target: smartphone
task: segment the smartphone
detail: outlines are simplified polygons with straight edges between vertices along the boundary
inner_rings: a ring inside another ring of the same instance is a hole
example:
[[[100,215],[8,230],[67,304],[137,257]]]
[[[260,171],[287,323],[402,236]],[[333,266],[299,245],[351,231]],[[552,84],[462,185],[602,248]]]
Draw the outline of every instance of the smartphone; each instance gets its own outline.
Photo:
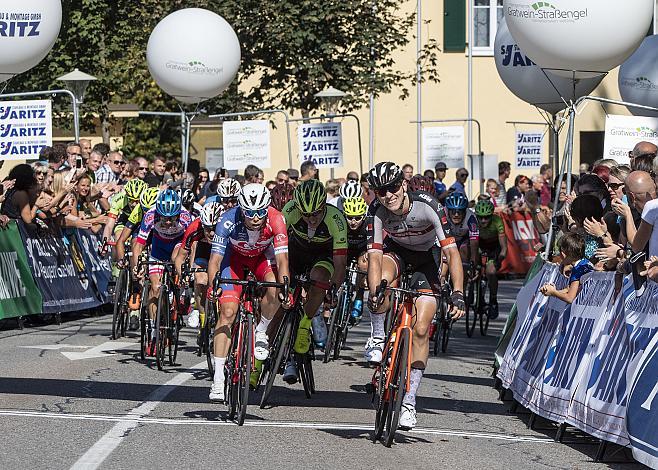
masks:
[[[82,157],[78,156],[77,158],[76,156],[76,168],[78,169],[82,168],[82,162],[83,164]]]
[[[629,260],[632,267],[632,272],[634,287],[636,292],[636,296],[639,297],[644,293],[646,286],[647,277],[639,274],[645,270],[644,263],[646,260],[646,252],[639,252],[632,256]]]

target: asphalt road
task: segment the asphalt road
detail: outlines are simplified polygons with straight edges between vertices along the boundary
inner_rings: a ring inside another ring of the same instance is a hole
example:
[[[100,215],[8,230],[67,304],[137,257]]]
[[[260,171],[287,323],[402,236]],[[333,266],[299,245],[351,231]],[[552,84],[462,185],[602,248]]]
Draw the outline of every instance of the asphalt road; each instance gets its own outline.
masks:
[[[0,458],[1,469],[184,468],[396,468],[400,467],[469,469],[550,468],[644,468],[634,463],[593,463],[596,444],[575,432],[568,432],[564,444],[554,443],[555,428],[542,421],[534,431],[527,428],[528,416],[509,413],[510,402],[499,402],[497,391],[492,388],[491,365],[497,338],[521,281],[501,282],[501,317],[491,324],[489,336],[466,338],[463,321],[455,325],[448,353],[430,359],[418,396],[418,428],[411,432],[401,432],[391,449],[370,440],[375,415],[364,387],[373,373],[363,361],[363,346],[369,333],[368,319],[352,330],[345,353],[340,360],[329,364],[314,363],[318,393],[307,400],[300,385],[288,387],[279,379],[272,393],[273,407],[261,411],[256,404],[260,393],[253,393],[245,427],[226,422],[225,406],[208,403],[210,380],[205,367],[205,358],[196,357],[193,332],[185,328],[177,367],[158,372],[153,360],[143,364],[139,359],[139,338],[135,335],[110,344],[111,316],[74,318],[58,325],[0,330],[0,431],[4,437]],[[611,460],[624,462],[628,454],[623,448],[610,453]]]

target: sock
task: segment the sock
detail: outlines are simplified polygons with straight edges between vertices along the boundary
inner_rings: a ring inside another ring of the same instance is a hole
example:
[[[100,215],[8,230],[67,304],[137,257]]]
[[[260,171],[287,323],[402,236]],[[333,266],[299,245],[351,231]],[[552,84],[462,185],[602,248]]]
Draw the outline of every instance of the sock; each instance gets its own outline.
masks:
[[[256,328],[256,333],[261,332],[266,332],[271,321],[271,319],[268,319],[261,315],[261,318],[259,323]]]
[[[421,381],[424,370],[411,367],[410,382],[409,390],[404,397],[403,402],[405,404],[411,405],[415,407],[416,401],[416,395],[419,385]]]
[[[227,357],[222,357],[222,358],[214,356],[214,384],[223,384],[225,380],[224,373],[224,368],[226,361]]]
[[[371,321],[371,337],[384,337],[385,335],[384,327],[385,319],[385,313],[370,313]]]

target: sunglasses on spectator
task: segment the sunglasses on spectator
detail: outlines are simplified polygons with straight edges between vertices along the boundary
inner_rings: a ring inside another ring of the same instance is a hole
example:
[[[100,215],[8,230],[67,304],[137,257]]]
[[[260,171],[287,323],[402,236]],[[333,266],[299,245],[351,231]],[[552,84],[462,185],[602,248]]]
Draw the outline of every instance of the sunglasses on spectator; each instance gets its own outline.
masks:
[[[242,210],[245,217],[250,218],[256,218],[262,219],[266,217],[268,212],[268,211],[269,210],[267,208],[255,210],[251,209],[244,209]]]
[[[139,166],[138,171],[148,171],[148,167],[140,167]]]
[[[36,174],[47,175],[48,171],[46,170],[39,170],[35,171]]]
[[[394,194],[398,192],[402,186],[402,181],[400,181],[400,182],[383,186],[377,189],[375,189],[375,193],[380,197],[385,197],[387,193],[389,193]]]
[[[288,181],[288,179],[284,178],[279,178],[277,179],[278,183],[287,183]]]
[[[302,213],[302,216],[305,218],[312,218],[321,215],[325,209],[324,206],[323,208],[313,212],[309,213]]]
[[[625,185],[625,183],[608,183],[608,187],[614,191],[618,191],[617,190]]]
[[[113,161],[113,164],[123,166],[127,164],[125,163],[127,162],[123,161],[115,160],[117,161]]]
[[[457,174],[458,179],[459,178],[467,177],[470,175],[467,173],[459,173],[461,174]]]

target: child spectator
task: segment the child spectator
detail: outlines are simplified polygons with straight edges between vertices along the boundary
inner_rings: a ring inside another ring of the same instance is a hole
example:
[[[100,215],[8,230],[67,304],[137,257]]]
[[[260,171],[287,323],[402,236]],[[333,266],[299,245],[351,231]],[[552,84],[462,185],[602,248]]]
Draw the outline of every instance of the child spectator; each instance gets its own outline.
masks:
[[[547,296],[554,296],[570,305],[576,297],[580,287],[580,280],[582,276],[594,270],[594,266],[585,256],[585,240],[583,236],[577,233],[566,233],[560,240],[560,251],[563,258],[561,269],[564,274],[569,276],[569,286],[561,290],[557,290],[554,284],[550,283],[544,285],[540,288],[540,292]]]

